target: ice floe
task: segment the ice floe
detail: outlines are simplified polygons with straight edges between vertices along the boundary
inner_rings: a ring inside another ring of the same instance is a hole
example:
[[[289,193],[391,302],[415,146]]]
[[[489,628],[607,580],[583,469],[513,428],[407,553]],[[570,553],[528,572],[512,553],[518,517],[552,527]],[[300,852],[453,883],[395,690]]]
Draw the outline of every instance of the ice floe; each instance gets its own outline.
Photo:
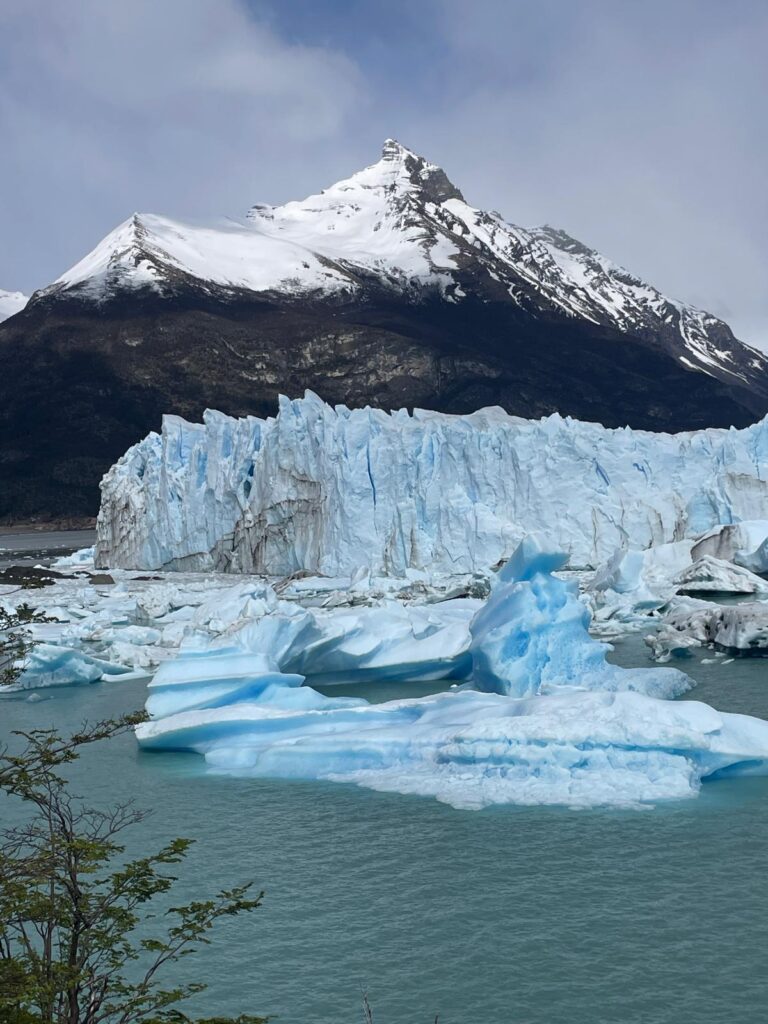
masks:
[[[533,537],[520,546],[472,623],[471,657],[477,685],[500,692],[484,692],[469,684],[430,696],[373,704],[358,698],[325,696],[308,685],[296,659],[307,651],[306,612],[282,617],[273,613],[212,646],[187,644],[176,659],[163,665],[152,682],[147,706],[153,718],[136,729],[144,749],[198,751],[215,770],[265,777],[326,779],[408,794],[432,796],[456,807],[474,809],[493,804],[634,805],[695,795],[703,778],[724,772],[765,772],[768,755],[768,723],[745,716],[721,713],[698,702],[661,700],[647,692],[681,692],[689,683],[684,675],[670,670],[619,669],[605,664],[606,646],[592,642],[587,633],[588,614],[569,586],[552,576],[565,555]],[[330,652],[344,649],[347,658],[368,657],[371,638],[357,649],[346,634],[331,641]],[[383,610],[371,609],[370,630]]]
[[[721,649],[744,655],[768,655],[768,602],[749,602],[727,605],[690,598],[679,598],[671,602],[662,618],[658,630],[645,639],[656,659],[661,661],[688,653],[695,648],[711,644]]]

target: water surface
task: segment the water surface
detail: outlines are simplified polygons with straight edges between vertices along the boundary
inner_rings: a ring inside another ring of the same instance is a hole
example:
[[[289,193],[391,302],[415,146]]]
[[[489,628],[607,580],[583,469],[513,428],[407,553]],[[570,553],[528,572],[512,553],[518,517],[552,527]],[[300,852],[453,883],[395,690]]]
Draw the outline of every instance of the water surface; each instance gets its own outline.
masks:
[[[217,886],[253,878],[268,893],[262,910],[219,931],[212,946],[184,970],[211,983],[195,1009],[202,1013],[277,1013],[281,1024],[339,1024],[359,1021],[360,986],[367,988],[377,1024],[432,1024],[437,1012],[443,1024],[750,1024],[768,1019],[768,779],[721,780],[706,785],[700,798],[636,813],[512,807],[464,813],[426,799],[378,793],[343,785],[239,779],[209,775],[196,755],[141,753],[129,735],[88,749],[76,774],[77,789],[101,803],[132,797],[155,812],[132,836],[136,849],[152,849],[171,836],[186,835],[198,840],[173,902],[197,897]],[[79,728],[84,718],[104,717],[142,706],[145,685],[132,680],[63,691],[42,702],[0,700],[0,733],[54,723],[64,731]],[[701,683],[691,695],[724,709],[768,716],[768,660],[704,663],[697,657],[684,665]],[[634,636],[618,644],[614,659],[626,665],[647,664],[642,638]]]

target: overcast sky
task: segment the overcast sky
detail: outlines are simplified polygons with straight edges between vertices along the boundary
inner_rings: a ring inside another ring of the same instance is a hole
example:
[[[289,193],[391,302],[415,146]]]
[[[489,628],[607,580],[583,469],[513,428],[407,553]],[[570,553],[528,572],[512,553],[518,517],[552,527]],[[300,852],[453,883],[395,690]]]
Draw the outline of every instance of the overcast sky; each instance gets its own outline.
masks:
[[[197,220],[241,215],[254,201],[277,202],[305,196],[377,159],[383,139],[392,135],[443,167],[473,205],[496,209],[517,225],[552,222],[674,295],[729,320],[737,335],[768,350],[768,116],[768,3],[761,0],[646,0],[642,3],[589,0],[144,0],[0,0],[0,288],[32,290],[54,279],[135,210]]]

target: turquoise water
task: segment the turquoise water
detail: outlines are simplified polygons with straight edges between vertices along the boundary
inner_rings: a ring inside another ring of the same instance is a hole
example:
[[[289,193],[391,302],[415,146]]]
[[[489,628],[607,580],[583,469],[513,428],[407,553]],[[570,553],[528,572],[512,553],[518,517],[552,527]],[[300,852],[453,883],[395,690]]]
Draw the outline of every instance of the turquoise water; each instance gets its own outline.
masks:
[[[277,1014],[280,1024],[339,1024],[360,1021],[360,989],[367,988],[377,1024],[432,1024],[437,1013],[441,1024],[720,1024],[750,1024],[768,1019],[768,779],[723,780],[706,785],[700,798],[641,812],[592,812],[529,808],[460,812],[430,801],[329,784],[240,780],[206,774],[194,755],[140,753],[129,736],[89,749],[76,773],[77,789],[95,803],[132,797],[155,812],[132,836],[137,848],[153,848],[174,835],[198,840],[173,901],[195,898],[219,886],[251,878],[267,891],[263,909],[218,931],[212,947],[185,965],[186,977],[204,978],[211,986],[194,1010],[211,1013],[259,1012]],[[0,741],[13,729],[56,724],[62,731],[142,705],[144,684],[117,682],[58,692],[45,702],[0,701]],[[693,695],[722,709],[768,716],[768,659],[709,665],[690,659],[685,666],[700,683]],[[614,659],[623,664],[646,664],[642,641],[634,636],[618,645]],[[376,692],[386,698],[402,693],[402,686]]]

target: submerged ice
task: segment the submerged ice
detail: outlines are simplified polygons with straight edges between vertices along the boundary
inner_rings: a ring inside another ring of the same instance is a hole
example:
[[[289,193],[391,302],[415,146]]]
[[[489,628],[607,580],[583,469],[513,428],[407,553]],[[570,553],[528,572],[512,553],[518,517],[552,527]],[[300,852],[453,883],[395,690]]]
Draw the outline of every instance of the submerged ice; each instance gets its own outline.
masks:
[[[323,779],[355,783],[375,789],[432,796],[457,807],[476,808],[492,804],[628,805],[695,795],[703,778],[722,773],[765,772],[768,755],[768,723],[746,716],[721,713],[698,702],[661,700],[691,685],[683,674],[667,669],[621,669],[606,663],[606,647],[588,637],[588,615],[568,586],[552,575],[565,556],[535,537],[521,544],[471,624],[469,682],[433,696],[373,704],[363,699],[324,695],[312,688],[306,674],[324,664],[351,675],[376,653],[377,637],[386,638],[389,621],[382,609],[374,609],[356,638],[345,628],[315,646],[319,661],[312,655],[315,624],[295,615],[270,614],[212,644],[186,645],[175,660],[164,663],[151,684],[148,705],[152,720],[137,727],[138,742],[146,749],[196,750],[217,770],[260,776]],[[408,638],[395,660],[405,670],[414,645]],[[460,656],[452,670],[462,673]]]

